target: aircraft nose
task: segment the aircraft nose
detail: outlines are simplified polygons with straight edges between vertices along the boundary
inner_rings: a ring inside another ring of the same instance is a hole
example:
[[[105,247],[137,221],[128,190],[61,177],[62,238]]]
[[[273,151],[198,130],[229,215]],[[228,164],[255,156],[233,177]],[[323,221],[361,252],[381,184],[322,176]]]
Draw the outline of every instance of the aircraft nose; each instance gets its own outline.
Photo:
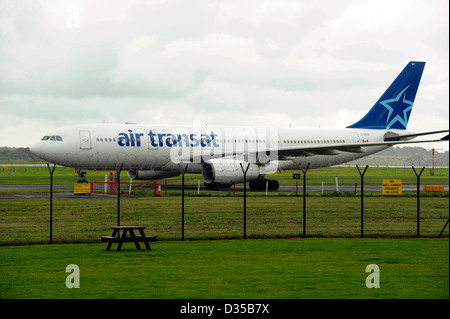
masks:
[[[42,153],[42,147],[41,142],[37,142],[30,146],[30,152],[34,155],[41,157]]]

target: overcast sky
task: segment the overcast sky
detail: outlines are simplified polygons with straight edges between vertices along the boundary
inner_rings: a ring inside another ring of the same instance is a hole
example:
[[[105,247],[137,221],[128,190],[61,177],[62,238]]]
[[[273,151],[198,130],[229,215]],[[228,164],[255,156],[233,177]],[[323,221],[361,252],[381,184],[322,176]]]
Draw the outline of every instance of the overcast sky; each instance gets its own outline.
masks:
[[[324,0],[293,1],[277,0],[227,0],[81,1],[60,0],[48,1],[0,1],[0,146],[28,147],[53,129],[69,125],[97,122],[126,122],[193,125],[194,121],[212,125],[262,125],[324,127],[344,127],[360,120],[409,61],[427,61],[408,126],[408,130],[419,131],[449,128],[449,0]],[[448,143],[437,147],[448,149]]]

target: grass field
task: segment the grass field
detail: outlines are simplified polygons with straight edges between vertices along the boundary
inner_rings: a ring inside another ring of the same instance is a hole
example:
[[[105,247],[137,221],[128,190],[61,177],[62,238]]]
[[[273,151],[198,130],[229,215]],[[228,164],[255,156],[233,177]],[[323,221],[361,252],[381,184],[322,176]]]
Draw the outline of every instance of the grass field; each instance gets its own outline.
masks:
[[[93,197],[57,198],[53,199],[52,234],[54,243],[66,243],[99,242],[102,235],[109,235],[110,226],[117,225],[117,199],[113,196],[91,196]],[[185,197],[185,239],[243,239],[243,197],[198,197]],[[301,197],[291,196],[278,196],[270,197],[260,196],[247,198],[246,230],[247,238],[278,238],[299,237],[303,235],[303,203]],[[21,199],[2,199],[0,207],[0,245],[43,243],[49,243],[49,200],[45,198],[30,198],[25,200]],[[361,232],[360,197],[317,197],[313,196],[306,199],[306,236],[311,237],[359,237]],[[136,197],[124,197],[121,201],[120,221],[122,225],[143,225],[148,227],[148,232],[162,240],[181,240],[181,199],[178,195],[157,198],[148,196]],[[417,235],[416,197],[388,197],[374,196],[365,198],[364,207],[364,236],[369,237],[409,237]],[[427,197],[421,200],[420,236],[437,238],[449,216],[449,197]],[[449,226],[442,235],[448,238]]]
[[[307,175],[307,185],[321,185],[322,181],[325,185],[335,185],[337,176],[340,185],[353,185],[360,182],[360,176],[358,171],[355,166],[350,166],[346,167],[332,167],[308,170]],[[12,167],[4,168],[0,167],[0,184],[37,184],[48,185],[50,177],[49,172],[47,167]],[[381,185],[383,179],[402,179],[402,184],[416,184],[416,176],[412,168],[403,168],[369,167],[364,175],[366,185]],[[421,184],[429,184],[440,185],[449,183],[449,168],[436,168],[432,177],[430,174],[430,168],[425,168],[421,178]],[[78,179],[73,168],[57,167],[54,173],[54,183],[69,185],[75,183]],[[291,179],[294,171],[285,171],[266,176],[270,179],[277,179],[281,185],[288,186],[295,185],[295,180]],[[104,182],[106,174],[110,172],[99,171],[88,171],[86,176],[89,181]],[[201,176],[198,174],[186,174],[185,178],[186,185],[196,185]],[[166,179],[170,185],[181,185],[181,176]],[[129,178],[124,170],[121,174],[121,182],[129,182]],[[416,171],[420,171],[423,167],[416,167]],[[300,179],[299,184],[303,183]]]
[[[185,241],[156,242],[151,244],[152,251],[136,250],[133,244],[125,244],[121,252],[105,251],[103,244],[20,246],[0,247],[0,275],[1,281],[0,298],[96,298],[205,299],[266,299],[301,299],[305,298],[338,299],[356,298],[449,299],[449,239],[311,239],[304,239]],[[80,272],[80,288],[68,289],[64,283],[68,274],[65,270],[68,264],[77,264]],[[379,267],[380,288],[366,288],[366,266],[370,264],[375,264]]]
[[[113,196],[96,194],[89,197],[55,197],[53,201],[53,244],[49,245],[49,199],[45,198],[2,199],[0,205],[0,299],[44,298],[69,299],[149,298],[154,299],[309,299],[449,299],[449,226],[441,239],[437,238],[449,215],[448,195],[440,194],[421,198],[420,238],[416,238],[416,199],[413,194],[396,197],[382,196],[378,193],[368,193],[364,200],[364,238],[360,239],[360,195],[337,193],[325,194],[308,194],[306,204],[306,238],[302,238],[302,198],[286,193],[272,193],[267,197],[260,193],[247,193],[247,239],[243,241],[243,194],[235,197],[228,192],[212,192],[198,197],[194,191],[188,192],[185,201],[185,241],[181,241],[181,199],[178,191],[157,199],[144,192],[134,196],[121,196],[121,225],[139,224],[147,226],[146,235],[157,235],[157,242],[151,243],[152,251],[137,250],[132,243],[125,244],[121,252],[105,251],[105,244],[100,244],[100,236],[110,235],[110,226],[117,224],[117,199]],[[0,184],[49,184],[48,168],[17,168],[0,171]],[[337,175],[341,185],[359,183],[360,177],[355,167],[308,171],[308,185],[334,184]],[[401,178],[404,184],[415,184],[416,178],[411,168],[399,169],[369,168],[366,174],[366,184],[379,184],[383,178]],[[80,270],[80,289],[68,289],[64,283],[68,275],[65,271],[68,264],[77,264]],[[365,271],[368,264],[377,264],[380,270],[380,288],[367,289],[365,282],[368,275]],[[431,176],[425,170],[421,180],[422,184],[448,184],[448,169],[444,169]],[[73,170],[57,167],[54,184],[72,184],[77,180]],[[276,173],[281,185],[296,185],[290,173]],[[90,181],[103,181],[105,172],[88,172]],[[187,175],[187,184],[197,185],[198,176]],[[172,186],[181,184],[179,177],[170,179]]]

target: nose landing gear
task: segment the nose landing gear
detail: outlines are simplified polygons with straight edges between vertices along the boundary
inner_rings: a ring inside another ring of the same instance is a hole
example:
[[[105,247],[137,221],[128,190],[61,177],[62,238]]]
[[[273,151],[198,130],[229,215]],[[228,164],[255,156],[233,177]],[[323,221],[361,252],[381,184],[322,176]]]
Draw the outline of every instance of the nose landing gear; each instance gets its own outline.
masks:
[[[88,182],[85,177],[85,176],[87,173],[85,169],[78,168],[77,170],[76,168],[76,172],[80,178],[77,182],[78,183],[88,183]]]

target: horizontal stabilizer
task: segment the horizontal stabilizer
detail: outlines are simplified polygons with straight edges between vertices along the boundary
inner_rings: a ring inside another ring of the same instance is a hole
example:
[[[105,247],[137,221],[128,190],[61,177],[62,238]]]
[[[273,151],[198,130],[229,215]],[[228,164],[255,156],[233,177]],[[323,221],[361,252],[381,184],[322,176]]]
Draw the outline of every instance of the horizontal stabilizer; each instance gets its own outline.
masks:
[[[443,130],[426,132],[419,133],[409,134],[402,135],[391,132],[386,132],[384,140],[387,141],[399,141],[405,139],[407,139],[419,136],[437,134],[447,132],[449,132],[448,128],[447,130]]]

